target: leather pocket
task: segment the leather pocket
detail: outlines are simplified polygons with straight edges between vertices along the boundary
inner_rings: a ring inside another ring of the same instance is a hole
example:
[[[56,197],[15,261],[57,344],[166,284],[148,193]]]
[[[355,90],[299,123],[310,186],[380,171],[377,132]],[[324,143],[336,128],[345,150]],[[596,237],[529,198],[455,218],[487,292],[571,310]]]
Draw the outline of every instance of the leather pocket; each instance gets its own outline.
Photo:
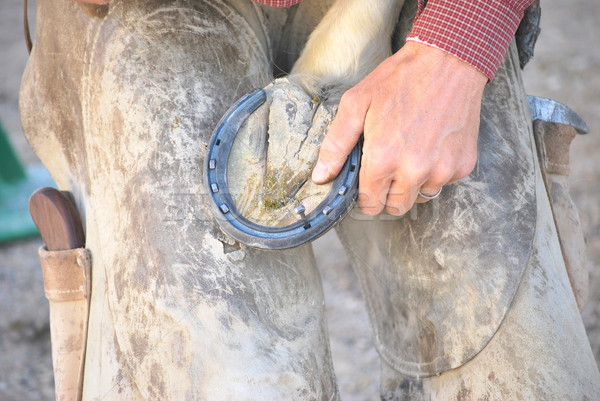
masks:
[[[56,400],[73,400],[78,401],[82,399],[83,378],[91,286],[91,260],[89,251],[84,248],[54,251],[49,251],[43,246],[39,251],[40,259],[44,280],[45,293],[49,302],[50,312],[50,325],[55,386]]]

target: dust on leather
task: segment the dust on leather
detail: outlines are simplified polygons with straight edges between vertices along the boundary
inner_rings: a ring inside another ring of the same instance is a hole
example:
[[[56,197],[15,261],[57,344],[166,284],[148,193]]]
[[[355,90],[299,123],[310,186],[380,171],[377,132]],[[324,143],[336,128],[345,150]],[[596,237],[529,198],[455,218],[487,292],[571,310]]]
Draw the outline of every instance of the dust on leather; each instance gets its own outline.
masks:
[[[310,177],[318,156],[320,145],[337,111],[337,104],[331,104],[308,94],[298,85],[285,78],[276,80],[264,88],[268,100],[249,116],[240,129],[231,150],[228,165],[228,176],[229,190],[238,212],[252,222],[266,226],[281,227],[289,225],[299,220],[295,209],[300,205],[304,206],[308,214],[318,206],[331,190],[331,184],[319,185],[314,184]]]

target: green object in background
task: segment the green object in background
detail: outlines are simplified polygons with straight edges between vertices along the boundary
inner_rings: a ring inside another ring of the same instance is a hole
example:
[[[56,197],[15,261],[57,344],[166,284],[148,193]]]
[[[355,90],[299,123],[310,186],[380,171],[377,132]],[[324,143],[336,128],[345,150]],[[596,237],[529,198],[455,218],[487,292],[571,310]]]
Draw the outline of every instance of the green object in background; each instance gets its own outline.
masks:
[[[37,235],[39,234],[28,211],[28,199],[35,190],[41,187],[55,185],[49,174],[41,165],[35,165],[25,168],[19,160],[9,141],[8,136],[0,122],[0,242],[4,242]]]

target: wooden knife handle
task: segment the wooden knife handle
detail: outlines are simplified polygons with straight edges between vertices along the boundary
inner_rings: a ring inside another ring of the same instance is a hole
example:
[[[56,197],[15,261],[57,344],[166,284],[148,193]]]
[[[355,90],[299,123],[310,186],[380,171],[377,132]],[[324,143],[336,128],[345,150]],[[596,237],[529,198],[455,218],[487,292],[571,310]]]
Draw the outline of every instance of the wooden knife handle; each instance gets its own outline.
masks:
[[[52,251],[80,248],[85,246],[85,237],[82,223],[78,212],[71,200],[60,191],[51,187],[45,187],[37,190],[32,194],[29,200],[29,208],[31,216],[41,235],[46,245],[46,249]]]

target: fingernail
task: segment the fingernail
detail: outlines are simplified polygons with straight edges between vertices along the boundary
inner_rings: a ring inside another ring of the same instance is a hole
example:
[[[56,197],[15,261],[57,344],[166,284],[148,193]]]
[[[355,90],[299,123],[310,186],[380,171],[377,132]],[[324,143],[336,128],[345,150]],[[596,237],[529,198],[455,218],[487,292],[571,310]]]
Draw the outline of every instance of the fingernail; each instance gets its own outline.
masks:
[[[312,173],[312,180],[316,183],[320,183],[324,182],[327,178],[328,169],[326,164],[320,160],[319,160],[316,165]]]

